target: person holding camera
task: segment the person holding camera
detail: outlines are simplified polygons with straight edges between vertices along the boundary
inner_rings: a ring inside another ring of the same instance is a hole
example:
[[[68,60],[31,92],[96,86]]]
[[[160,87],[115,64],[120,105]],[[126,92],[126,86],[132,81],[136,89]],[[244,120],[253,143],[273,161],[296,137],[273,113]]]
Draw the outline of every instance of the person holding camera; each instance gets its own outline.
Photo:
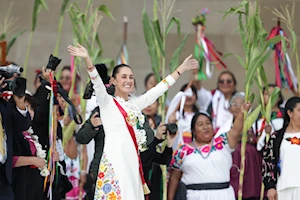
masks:
[[[15,182],[15,174],[14,177],[12,171],[13,167],[13,144],[14,136],[21,133],[26,130],[27,130],[30,124],[30,118],[27,112],[24,101],[24,97],[19,97],[13,94],[13,99],[15,99],[15,103],[11,104],[4,99],[0,97],[0,200],[11,200],[15,199],[13,189],[13,185]],[[1,88],[6,88],[7,84],[3,84],[5,80],[3,76],[0,81]],[[38,161],[34,163],[38,165]],[[19,122],[15,125],[14,122]]]
[[[176,124],[170,124],[160,123],[156,130],[155,136],[152,142],[148,145],[148,149],[140,154],[141,156],[145,181],[148,183],[149,179],[150,170],[153,169],[153,165],[169,165],[171,160],[173,151],[172,150],[172,146],[175,141],[177,130]],[[161,193],[160,189],[161,181],[160,172],[154,169],[151,176],[151,180],[149,186],[151,192],[146,199],[158,199]],[[157,152],[157,145],[158,145],[165,141],[166,139],[166,145],[161,153]]]

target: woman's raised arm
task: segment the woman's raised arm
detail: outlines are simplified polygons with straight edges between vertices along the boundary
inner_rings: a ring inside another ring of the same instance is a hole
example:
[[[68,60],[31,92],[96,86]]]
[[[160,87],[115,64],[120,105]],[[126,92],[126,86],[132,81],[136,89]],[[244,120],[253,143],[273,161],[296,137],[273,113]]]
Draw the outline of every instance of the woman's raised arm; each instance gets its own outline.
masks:
[[[94,86],[92,87],[94,88],[97,100],[100,106],[101,107],[105,106],[109,101],[110,97],[111,96],[107,93],[105,85],[104,85],[102,80],[95,67],[94,64],[93,64],[88,52],[84,47],[77,43],[76,46],[78,47],[75,47],[71,45],[68,46],[68,50],[72,56],[83,58],[85,61],[88,72],[89,75]]]
[[[198,69],[199,65],[197,60],[196,59],[192,59],[192,55],[189,55],[183,62],[172,74],[168,76],[153,88],[148,91],[147,92],[136,99],[136,102],[140,109],[143,109],[154,103],[156,100],[166,92],[185,71],[193,70],[194,69]]]

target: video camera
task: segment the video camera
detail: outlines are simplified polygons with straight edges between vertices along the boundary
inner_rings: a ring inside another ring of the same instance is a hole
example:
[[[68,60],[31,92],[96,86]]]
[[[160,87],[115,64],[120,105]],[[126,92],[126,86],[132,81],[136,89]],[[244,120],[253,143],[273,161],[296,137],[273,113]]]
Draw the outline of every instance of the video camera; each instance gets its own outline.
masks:
[[[27,80],[25,78],[19,77],[17,77],[12,80],[5,80],[3,84],[3,85],[6,84],[6,86],[0,90],[1,92],[6,91],[12,91],[13,93],[14,94],[18,96],[24,96],[25,94],[26,88],[26,84]],[[1,78],[4,77],[5,79],[9,79],[13,77],[15,73],[19,74],[19,75],[23,72],[23,68],[19,66],[12,64],[11,64],[7,66],[0,66],[0,74]]]

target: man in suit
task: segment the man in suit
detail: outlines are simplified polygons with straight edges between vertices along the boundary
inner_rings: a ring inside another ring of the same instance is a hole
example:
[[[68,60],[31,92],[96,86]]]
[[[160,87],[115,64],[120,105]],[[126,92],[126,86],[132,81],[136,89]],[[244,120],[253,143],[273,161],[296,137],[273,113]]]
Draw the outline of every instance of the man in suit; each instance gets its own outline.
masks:
[[[27,110],[25,106],[24,97],[18,97],[13,94],[14,104],[8,102],[2,98],[0,98],[0,141],[1,142],[0,147],[0,200],[14,200],[14,195],[12,187],[12,162],[13,152],[12,135],[15,130],[25,130],[30,122],[30,119]],[[0,79],[0,86],[4,85],[3,84],[4,78]]]

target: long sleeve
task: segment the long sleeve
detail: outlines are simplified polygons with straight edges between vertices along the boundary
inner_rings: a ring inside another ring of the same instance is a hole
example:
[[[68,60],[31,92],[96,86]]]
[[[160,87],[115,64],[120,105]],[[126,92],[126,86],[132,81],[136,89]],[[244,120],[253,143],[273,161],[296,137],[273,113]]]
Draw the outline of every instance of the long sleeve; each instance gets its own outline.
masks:
[[[172,148],[166,147],[165,147],[164,151],[161,153],[156,152],[156,153],[153,159],[153,162],[158,164],[169,165],[170,162],[172,158],[172,152],[173,154]]]
[[[197,91],[197,103],[200,109],[201,110],[202,110],[206,111],[208,108],[212,100],[212,93],[204,88],[202,86],[201,89]]]
[[[88,73],[90,77],[93,84],[93,89],[94,87],[96,97],[99,105],[101,106],[99,107],[103,107],[107,105],[110,99],[112,99],[112,97],[107,93],[105,85],[104,85],[102,80],[96,69],[96,67],[92,72],[88,71]]]
[[[85,123],[77,133],[76,136],[76,141],[81,144],[87,144],[95,137],[97,133],[102,132],[104,132],[103,127],[102,125],[101,125],[99,130],[94,130],[90,122],[90,120],[89,120],[85,122]]]
[[[274,155],[274,145],[276,138],[276,134],[273,134],[271,137],[270,141],[267,143],[263,152],[263,165],[262,170],[263,182],[265,186],[266,190],[268,190],[272,188],[276,188],[277,178],[277,166],[276,159]]]
[[[170,88],[175,82],[174,78],[170,75],[168,76],[153,88],[149,90],[144,94],[135,99],[135,102],[141,110],[147,107],[152,104]]]

